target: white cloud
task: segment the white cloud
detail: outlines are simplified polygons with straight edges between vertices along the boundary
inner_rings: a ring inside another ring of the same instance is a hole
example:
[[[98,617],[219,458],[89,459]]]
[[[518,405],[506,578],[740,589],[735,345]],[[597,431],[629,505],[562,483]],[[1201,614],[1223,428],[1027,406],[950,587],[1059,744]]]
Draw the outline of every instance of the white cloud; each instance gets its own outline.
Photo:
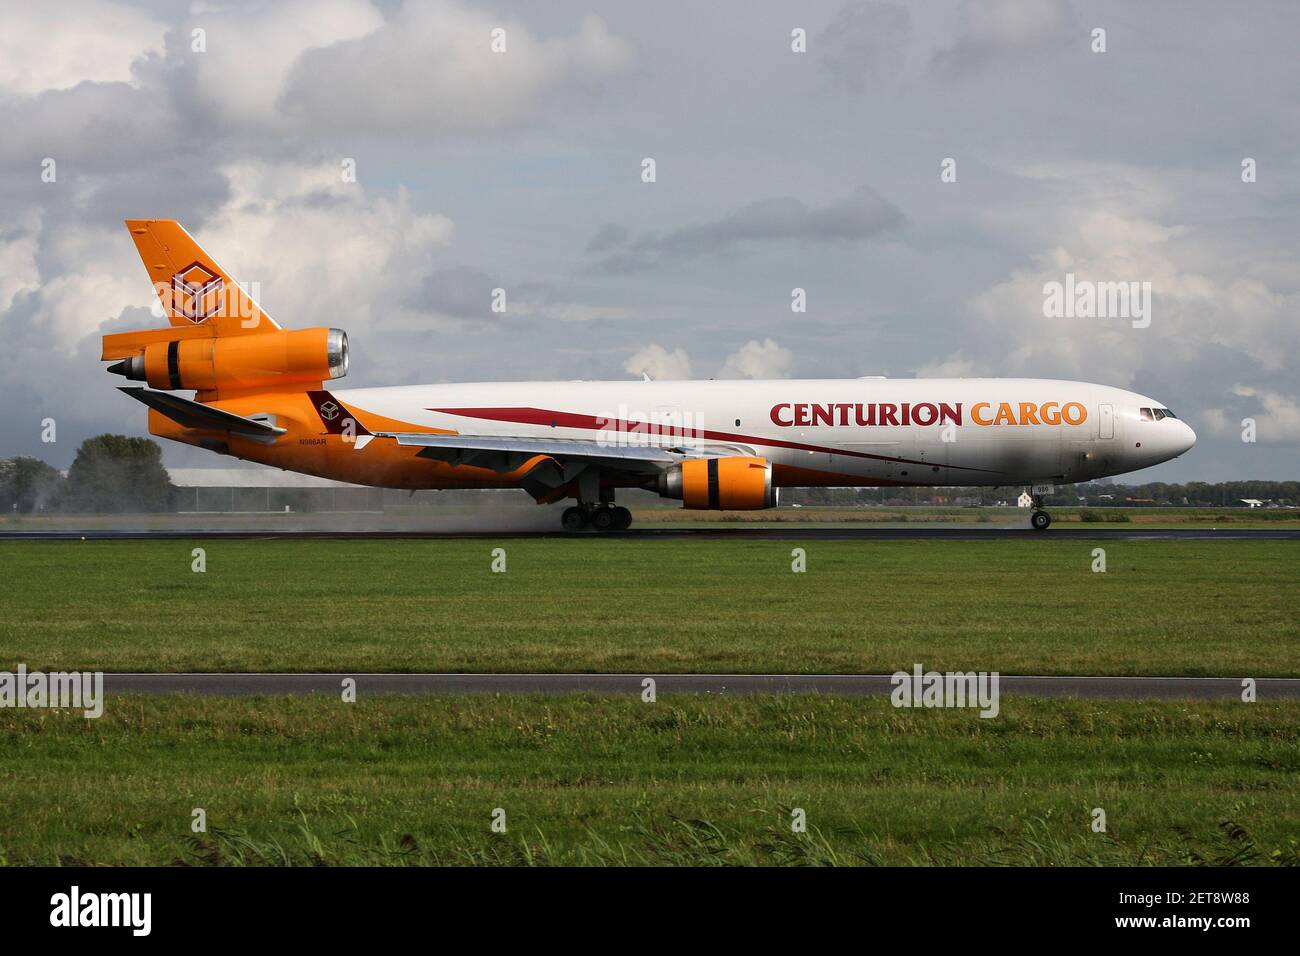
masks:
[[[569,36],[537,37],[520,22],[447,0],[405,4],[383,28],[365,37],[305,55],[291,73],[281,104],[285,111],[318,129],[324,127],[402,133],[432,129],[483,130],[529,121],[540,107],[552,105],[567,92],[597,92],[606,82],[629,67],[634,57],[631,45],[610,33],[601,19],[588,15]],[[506,30],[506,53],[492,52],[492,30]]]
[[[843,6],[815,41],[820,66],[835,86],[860,95],[901,73],[904,63],[904,53],[912,38],[912,20],[907,8],[898,4],[852,0]]]
[[[755,243],[790,241],[836,244],[867,240],[898,230],[905,221],[901,211],[872,188],[864,185],[850,196],[813,207],[793,197],[774,197],[755,201],[717,219],[676,229],[664,235],[647,234],[630,241],[625,230],[612,232],[606,224],[587,247],[608,253],[589,271],[617,275],[651,268],[673,258],[694,258],[707,253],[725,253]]]
[[[4,223],[0,223],[0,315],[9,309],[18,293],[25,290],[34,290],[39,284],[39,275],[36,263],[37,237],[34,228],[12,235],[8,234]]]
[[[629,310],[619,307],[592,305],[574,302],[535,302],[525,297],[520,303],[524,311],[547,321],[571,323],[579,323],[590,322],[602,319],[626,319],[630,314]]]
[[[230,197],[201,228],[183,222],[203,247],[251,291],[272,316],[287,328],[329,324],[364,332],[381,323],[431,328],[430,310],[420,308],[420,286],[452,237],[453,225],[446,216],[415,211],[405,189],[390,197],[368,195],[359,184],[344,184],[331,165],[235,164],[224,171],[230,182]],[[7,244],[0,234],[0,267],[11,260],[20,268],[0,271],[0,305],[11,286],[37,289],[32,322],[46,331],[52,346],[70,352],[129,307],[151,307],[153,298],[148,278],[124,226],[64,225],[55,230],[34,231]],[[33,275],[35,244],[41,247],[42,275]]]
[[[977,377],[980,373],[975,363],[955,353],[947,359],[941,361],[925,364],[917,370],[917,378],[960,378]]]
[[[793,359],[792,353],[769,337],[763,341],[751,340],[727,358],[717,377],[724,379],[748,378],[753,379],[775,379],[788,378]]]
[[[0,6],[0,91],[29,95],[70,88],[82,82],[125,82],[131,80],[131,66],[138,57],[163,50],[165,27],[142,10],[102,0],[65,0],[59,3],[8,3]]]
[[[138,267],[139,277],[123,272],[112,274],[88,262],[83,270],[65,272],[41,284],[36,320],[45,330],[51,341],[52,347],[70,352],[79,347],[82,338],[99,328],[100,324],[115,317],[128,308],[148,303],[152,291],[142,267]]]
[[[364,36],[384,26],[383,16],[366,0],[279,0],[241,5],[236,16],[223,6],[201,3],[192,15],[193,26],[206,30],[206,52],[189,54],[189,30],[185,31],[184,41],[189,60],[193,65],[198,99],[220,118],[233,123],[272,124],[277,121],[276,102],[293,65],[305,51]],[[382,68],[375,80],[386,81],[387,73]]]
[[[953,45],[937,52],[932,61],[932,69],[945,78],[958,79],[978,71],[1003,56],[1017,56],[1049,50],[1062,44],[1075,22],[1073,10],[1068,0],[965,0],[960,11],[962,33]],[[1083,43],[1087,37],[1080,35],[1079,43]]]
[[[1240,438],[1243,418],[1253,418],[1256,424],[1255,435],[1258,442],[1268,444],[1300,442],[1300,401],[1295,397],[1277,391],[1257,389],[1251,386],[1236,384],[1232,391],[1237,398],[1246,400],[1235,404],[1234,408],[1220,407],[1205,410],[1202,416],[1209,432],[1217,437]]]
[[[969,302],[980,335],[965,346],[964,359],[989,366],[997,374],[1059,375],[1129,385],[1141,371],[1155,367],[1173,372],[1193,366],[1212,346],[1243,356],[1267,372],[1283,370],[1300,348],[1300,331],[1292,318],[1300,307],[1300,293],[1272,289],[1262,277],[1287,274],[1276,266],[1284,255],[1262,236],[1253,247],[1224,245],[1216,231],[1168,221],[1177,214],[1170,186],[1152,188],[1150,172],[1136,172],[1125,181],[1122,169],[1108,165],[1092,177],[1074,163],[1060,169],[1055,179],[1044,169],[1034,175],[1061,193],[1048,215],[1039,206],[1003,216],[1002,225],[1038,244],[1038,251],[1002,281],[976,294]],[[1128,319],[1044,318],[1044,284],[1063,281],[1069,272],[1079,281],[1151,283],[1151,326],[1136,329]]]
[[[343,184],[337,167],[289,164],[241,163],[225,169],[231,185],[231,196],[195,237],[238,281],[257,284],[253,295],[271,316],[287,328],[329,323],[353,331],[367,331],[379,325],[432,327],[428,312],[419,303],[423,279],[438,266],[442,250],[452,238],[453,224],[445,215],[416,212],[404,188],[392,198],[369,195],[360,184]]]
[[[28,277],[24,285],[33,291],[29,306],[30,331],[39,330],[50,351],[70,354],[80,348],[83,338],[96,332],[102,323],[113,319],[132,306],[150,306],[153,289],[124,226],[112,228],[97,224],[60,224],[57,228],[42,219],[29,235],[35,244],[37,275]]]
[[[680,348],[670,352],[658,344],[651,344],[640,348],[624,362],[624,369],[635,375],[648,374],[654,380],[685,380],[691,378],[691,361],[685,350]]]

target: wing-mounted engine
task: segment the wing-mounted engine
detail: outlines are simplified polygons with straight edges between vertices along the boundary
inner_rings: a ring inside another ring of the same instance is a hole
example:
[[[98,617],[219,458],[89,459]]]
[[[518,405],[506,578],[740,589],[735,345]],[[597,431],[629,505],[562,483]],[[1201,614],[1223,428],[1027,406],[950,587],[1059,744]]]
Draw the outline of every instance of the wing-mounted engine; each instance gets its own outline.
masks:
[[[662,497],[683,500],[683,508],[702,510],[755,510],[773,507],[777,504],[778,490],[772,485],[772,465],[767,459],[751,456],[691,459],[669,467],[658,476],[656,489]]]

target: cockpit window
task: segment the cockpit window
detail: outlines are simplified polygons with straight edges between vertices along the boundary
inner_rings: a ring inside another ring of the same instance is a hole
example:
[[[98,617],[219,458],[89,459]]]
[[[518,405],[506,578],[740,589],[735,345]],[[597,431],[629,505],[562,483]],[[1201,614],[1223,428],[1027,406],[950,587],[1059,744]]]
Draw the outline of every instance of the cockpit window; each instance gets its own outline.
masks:
[[[1162,420],[1165,416],[1165,412],[1161,409],[1157,408],[1152,410],[1156,421]]]
[[[1153,421],[1152,409],[1144,407],[1139,409],[1140,417],[1142,421]]]
[[[1164,417],[1173,418],[1178,418],[1170,409],[1165,408],[1157,411],[1163,412]]]

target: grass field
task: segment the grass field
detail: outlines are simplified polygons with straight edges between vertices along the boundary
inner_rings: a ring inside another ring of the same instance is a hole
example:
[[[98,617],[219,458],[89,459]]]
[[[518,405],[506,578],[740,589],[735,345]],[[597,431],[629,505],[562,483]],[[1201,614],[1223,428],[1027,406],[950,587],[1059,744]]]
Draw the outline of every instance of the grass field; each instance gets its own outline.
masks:
[[[807,572],[792,574],[790,542],[573,540],[1,542],[0,668],[130,670],[889,672],[918,663],[942,670],[997,670],[1007,673],[1297,676],[1300,672],[1300,548],[1287,541],[1106,541],[1107,573],[1092,573],[1094,540],[1058,537],[1041,540],[971,541],[806,542]],[[506,549],[507,572],[490,571],[494,547]],[[193,547],[206,550],[206,573],[191,571]]]
[[[885,699],[662,697],[658,703],[598,698],[382,698],[347,704],[324,698],[203,699],[115,697],[99,721],[64,712],[0,711],[0,861],[12,864],[313,864],[493,863],[662,864],[1094,864],[1299,863],[1300,709],[1288,704],[1094,702],[1005,698],[1000,718],[983,721],[971,711],[893,710]],[[191,833],[192,809],[206,811],[207,833]],[[791,811],[806,811],[807,833],[791,833]],[[505,809],[506,833],[489,831],[495,808]],[[1105,810],[1106,833],[1092,832],[1093,808]]]

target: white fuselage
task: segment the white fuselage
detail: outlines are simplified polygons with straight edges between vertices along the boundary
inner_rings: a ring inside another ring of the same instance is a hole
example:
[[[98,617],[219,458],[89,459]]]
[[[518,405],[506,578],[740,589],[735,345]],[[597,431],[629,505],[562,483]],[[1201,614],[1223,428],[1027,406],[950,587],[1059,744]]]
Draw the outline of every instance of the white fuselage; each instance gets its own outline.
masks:
[[[345,390],[333,393],[343,402],[392,419],[473,436],[540,437],[706,449],[713,447],[760,456],[772,462],[777,485],[995,485],[1078,482],[1133,471],[1175,458],[1193,447],[1196,434],[1180,419],[1150,415],[1161,403],[1130,391],[1082,382],[1030,379],[865,379],[839,380],[663,381],[472,383]]]

